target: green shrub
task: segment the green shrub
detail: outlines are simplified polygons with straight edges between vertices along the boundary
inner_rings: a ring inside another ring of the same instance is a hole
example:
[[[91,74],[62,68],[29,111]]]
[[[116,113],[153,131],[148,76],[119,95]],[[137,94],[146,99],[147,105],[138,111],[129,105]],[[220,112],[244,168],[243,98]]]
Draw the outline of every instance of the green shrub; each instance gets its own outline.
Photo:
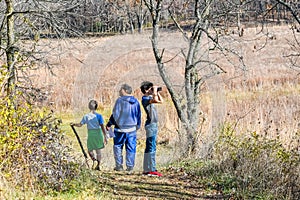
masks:
[[[63,144],[64,135],[59,127],[61,120],[55,118],[53,114],[49,109],[33,106],[23,99],[21,94],[17,94],[13,99],[3,97],[0,101],[0,169],[2,178],[11,183],[16,187],[23,190],[40,191],[48,192],[68,190],[70,181],[78,174],[78,167],[75,160],[70,154],[69,148]]]
[[[300,199],[300,157],[298,148],[299,144],[293,146],[295,147],[288,148],[278,139],[272,139],[259,135],[254,132],[249,135],[237,135],[230,126],[224,127],[224,128],[217,142],[214,155],[219,164],[217,169],[224,174],[228,174],[232,177],[235,177],[236,185],[236,192],[238,197],[249,199],[259,199],[268,196],[268,199]],[[299,133],[297,135],[299,138]]]
[[[300,199],[300,165],[299,144],[300,138],[298,133],[292,142],[294,142],[294,145],[285,145],[278,139],[272,139],[261,136],[255,133],[241,135],[234,132],[232,126],[224,126],[224,127],[215,145],[215,148],[211,158],[206,160],[192,159],[194,160],[182,160],[171,164],[172,168],[176,167],[187,174],[190,178],[197,179],[199,186],[207,191],[217,191],[221,193],[225,196],[231,199],[265,199],[296,200]]]

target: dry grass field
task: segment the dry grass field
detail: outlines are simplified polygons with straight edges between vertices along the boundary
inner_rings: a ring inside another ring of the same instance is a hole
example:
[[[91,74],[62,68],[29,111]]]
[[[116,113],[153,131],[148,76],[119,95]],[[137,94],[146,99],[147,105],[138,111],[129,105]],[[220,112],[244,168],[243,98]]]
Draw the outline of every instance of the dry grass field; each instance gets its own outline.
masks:
[[[224,59],[218,58],[218,54],[210,55],[227,73],[217,76],[213,79],[208,81],[206,88],[202,95],[201,106],[206,123],[204,132],[208,132],[221,122],[234,123],[240,133],[255,132],[267,135],[271,137],[279,137],[287,141],[294,141],[294,145],[299,144],[299,139],[300,119],[300,80],[299,71],[292,68],[286,56],[291,50],[289,43],[293,41],[295,37],[299,38],[298,32],[294,37],[290,28],[287,24],[286,26],[278,26],[246,28],[243,37],[236,36],[228,37],[224,44],[232,47],[243,57],[245,66],[239,66],[237,58],[231,57],[231,63]],[[53,71],[55,76],[51,75],[49,71],[45,70],[39,71],[34,80],[37,85],[49,87],[50,95],[49,101],[54,108],[62,112],[77,113],[73,115],[73,120],[80,120],[78,116],[87,111],[86,106],[89,99],[94,98],[100,102],[101,106],[100,110],[107,118],[116,97],[119,85],[126,82],[133,86],[136,96],[140,98],[139,84],[144,80],[150,80],[163,86],[157,70],[151,48],[150,33],[146,33],[139,35],[123,35],[101,38],[72,39],[67,41],[52,41],[51,46],[57,46],[55,54],[59,56],[60,63]],[[175,85],[179,92],[182,88],[184,60],[178,51],[187,49],[187,43],[178,32],[161,33],[160,44],[161,48],[165,48],[165,60],[171,60],[165,64]],[[167,101],[163,106],[158,106],[161,118],[161,130],[165,133],[160,135],[160,140],[177,138],[176,130],[178,125],[176,114],[165,88],[163,94]]]

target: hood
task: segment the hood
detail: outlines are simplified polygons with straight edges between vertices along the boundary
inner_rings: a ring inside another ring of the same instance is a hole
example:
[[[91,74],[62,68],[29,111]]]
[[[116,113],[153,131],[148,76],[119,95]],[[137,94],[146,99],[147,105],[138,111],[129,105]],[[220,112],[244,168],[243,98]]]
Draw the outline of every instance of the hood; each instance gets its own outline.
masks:
[[[131,104],[133,104],[137,102],[136,98],[132,96],[121,96],[121,98],[120,96],[121,100],[129,102]]]

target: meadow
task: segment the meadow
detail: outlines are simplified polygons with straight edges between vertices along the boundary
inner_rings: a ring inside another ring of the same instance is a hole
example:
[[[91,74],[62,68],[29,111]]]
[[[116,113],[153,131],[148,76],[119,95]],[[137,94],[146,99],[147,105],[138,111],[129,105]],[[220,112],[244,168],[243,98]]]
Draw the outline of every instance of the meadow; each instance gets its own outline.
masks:
[[[233,45],[243,58],[244,66],[237,66],[238,60],[234,57],[229,58],[230,62],[212,55],[210,56],[227,72],[209,80],[201,96],[201,107],[204,119],[206,120],[204,133],[209,133],[212,128],[225,122],[235,124],[239,132],[255,132],[273,137],[280,137],[284,140],[293,140],[295,133],[299,131],[300,107],[299,97],[300,85],[299,68],[295,68],[291,65],[288,55],[294,52],[291,45],[295,38],[299,37],[298,32],[293,36],[290,25],[278,26],[246,28],[242,37],[229,38],[226,45]],[[100,110],[107,119],[111,111],[114,101],[117,97],[119,85],[127,81],[134,89],[134,95],[140,99],[139,84],[144,80],[150,80],[164,87],[164,85],[158,73],[151,48],[150,33],[146,32],[144,34],[128,35],[122,35],[100,38],[87,38],[83,40],[72,39],[67,41],[52,41],[51,44],[55,50],[54,54],[58,55],[60,63],[51,73],[45,69],[38,71],[36,75],[32,75],[37,86],[47,87],[50,95],[45,104],[50,104],[58,112],[71,114],[73,120],[78,121],[83,113],[87,112],[86,106],[89,99],[94,98],[100,102]],[[165,60],[170,60],[166,66],[177,90],[182,90],[184,60],[182,56],[178,55],[178,51],[186,48],[187,43],[179,33],[175,32],[161,33],[160,45],[165,49]],[[177,130],[179,125],[175,110],[165,87],[162,92],[167,102],[162,106],[158,106],[161,118],[160,126],[165,134],[161,134],[162,139],[172,140],[177,138]],[[58,58],[53,56],[53,60]]]

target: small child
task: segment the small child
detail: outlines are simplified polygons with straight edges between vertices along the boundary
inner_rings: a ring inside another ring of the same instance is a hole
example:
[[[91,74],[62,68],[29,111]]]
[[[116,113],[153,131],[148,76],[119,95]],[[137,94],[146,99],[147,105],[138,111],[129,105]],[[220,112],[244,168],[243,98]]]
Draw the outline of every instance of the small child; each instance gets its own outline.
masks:
[[[87,124],[87,130],[88,134],[87,143],[88,152],[90,156],[93,161],[97,160],[97,166],[96,164],[95,170],[100,170],[101,154],[101,149],[105,148],[104,147],[104,144],[107,144],[107,139],[105,136],[106,131],[104,125],[103,126],[104,122],[102,115],[97,113],[96,110],[98,106],[98,105],[97,101],[93,100],[91,100],[88,105],[89,108],[91,112],[83,116],[83,117],[80,123],[70,123],[71,126],[75,126],[80,127],[85,124]],[[95,159],[94,152],[95,150],[96,152],[96,157]]]

